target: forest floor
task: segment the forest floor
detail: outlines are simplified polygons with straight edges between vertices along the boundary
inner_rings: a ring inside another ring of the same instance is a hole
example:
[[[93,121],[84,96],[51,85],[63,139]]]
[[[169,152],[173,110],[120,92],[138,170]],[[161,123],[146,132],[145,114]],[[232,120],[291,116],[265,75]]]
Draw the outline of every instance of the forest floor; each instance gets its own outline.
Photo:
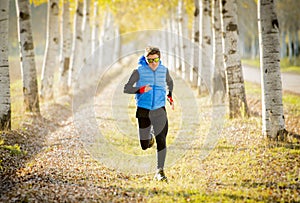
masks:
[[[252,117],[228,120],[226,115],[216,123],[220,115],[215,115],[215,109],[222,111],[222,106],[215,107],[211,105],[208,97],[200,97],[192,90],[193,95],[184,100],[182,92],[187,92],[179,77],[174,76],[175,84],[175,107],[174,111],[167,106],[170,127],[167,142],[168,148],[166,174],[169,179],[168,183],[153,181],[155,169],[155,147],[143,152],[139,147],[136,132],[136,122],[134,116],[134,98],[128,95],[121,94],[124,82],[131,72],[122,71],[115,77],[111,78],[104,88],[99,88],[94,98],[95,104],[93,108],[97,127],[108,143],[113,146],[115,150],[111,155],[100,149],[93,149],[84,138],[89,139],[95,135],[82,135],[79,122],[75,117],[78,111],[83,114],[86,109],[81,106],[82,110],[73,110],[74,99],[66,96],[58,98],[54,101],[42,103],[41,108],[43,118],[29,118],[23,121],[22,127],[8,132],[0,132],[0,202],[300,202],[300,149],[299,141],[294,139],[284,142],[269,142],[261,136],[261,106],[259,87],[248,82],[246,86],[248,104]],[[287,93],[283,100],[285,109],[286,129],[300,135],[300,96]],[[143,165],[133,161],[142,157],[149,161],[149,167],[142,172]],[[130,167],[126,167],[122,160],[126,161],[128,154],[133,154],[133,159],[127,163]],[[110,160],[101,159],[104,153]],[[196,106],[185,107],[188,102]],[[87,122],[84,115],[82,123]],[[215,140],[208,140],[211,135]]]

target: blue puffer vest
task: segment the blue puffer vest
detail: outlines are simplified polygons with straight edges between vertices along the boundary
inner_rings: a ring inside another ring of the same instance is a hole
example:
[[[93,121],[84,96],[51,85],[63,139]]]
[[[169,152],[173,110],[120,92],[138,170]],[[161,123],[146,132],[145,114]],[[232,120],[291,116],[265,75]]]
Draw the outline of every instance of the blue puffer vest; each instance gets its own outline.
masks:
[[[159,61],[159,65],[155,71],[152,70],[148,65],[144,56],[142,56],[139,61],[139,65],[138,69],[139,75],[139,79],[136,85],[137,87],[141,87],[146,85],[149,84],[152,88],[153,89],[149,91],[142,94],[136,94],[136,98],[137,106],[143,108],[151,110],[154,110],[159,108],[165,106],[166,100],[166,78],[167,68],[160,63]]]

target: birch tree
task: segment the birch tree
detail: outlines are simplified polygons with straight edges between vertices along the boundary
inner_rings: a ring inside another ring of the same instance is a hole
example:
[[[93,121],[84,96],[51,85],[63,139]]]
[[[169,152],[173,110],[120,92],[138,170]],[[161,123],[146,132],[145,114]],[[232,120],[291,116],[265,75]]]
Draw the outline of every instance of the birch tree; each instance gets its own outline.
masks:
[[[90,12],[90,5],[87,0],[84,0],[84,15],[82,27],[83,35],[84,36],[83,41],[84,52],[83,53],[83,67],[91,69],[92,66],[91,61],[89,58],[91,56],[92,44],[92,36],[91,25],[90,27],[91,22],[90,17],[91,19]],[[81,86],[78,88],[82,89],[90,81],[88,81],[84,83],[83,82],[77,83]],[[86,78],[88,78],[92,77],[92,69],[91,71],[85,71],[86,74],[88,72],[88,75],[83,76]]]
[[[94,53],[99,46],[99,27],[98,16],[99,18],[98,11],[98,1],[95,1],[93,7],[93,13],[91,21],[92,25],[92,39],[91,44],[92,42],[91,46],[92,50],[91,51],[93,55]]]
[[[191,63],[189,75],[189,79],[193,88],[197,86],[197,80],[198,76],[197,75],[199,67],[199,44],[199,27],[200,15],[199,17],[200,11],[199,4],[199,0],[194,0],[194,15],[193,24],[192,37],[192,41],[195,45],[192,47],[193,51],[192,49]]]
[[[262,130],[264,135],[271,139],[275,139],[285,131],[285,123],[283,111],[282,96],[282,86],[280,70],[280,55],[279,32],[279,27],[276,13],[274,9],[274,0],[258,0],[258,26],[259,32],[260,54],[260,63],[262,87],[262,121],[263,125]]]
[[[88,1],[86,0],[84,0],[83,3],[83,11],[82,28],[81,28],[83,33],[81,34],[84,35],[83,42],[82,48],[83,47],[85,48],[83,54],[83,59],[82,61],[84,65],[86,65],[88,57],[90,56],[91,52],[91,42],[92,38],[90,22],[90,5]]]
[[[224,67],[223,61],[222,46],[222,37],[221,26],[220,7],[219,0],[213,0],[211,5],[212,9],[212,40],[213,54],[212,87],[212,91],[211,93],[213,102],[216,103],[223,103],[225,99],[226,87],[226,83]]]
[[[178,3],[177,11],[178,29],[178,33],[179,51],[180,63],[181,77],[184,79],[186,79],[186,69],[185,60],[186,45],[183,39],[184,39],[185,35],[185,12],[182,0],[180,0]]]
[[[175,47],[174,38],[173,29],[173,23],[172,17],[169,17],[167,20],[167,32],[168,46],[167,48],[168,52],[173,53],[171,52],[175,53]],[[172,55],[168,53],[168,68],[169,66],[170,70],[175,71],[176,62],[175,61],[175,57]],[[172,15],[172,13],[173,12],[169,11],[170,15]]]
[[[112,63],[114,54],[114,41],[111,39],[114,39],[115,31],[115,25],[113,17],[111,12],[109,10],[105,12],[105,13],[102,26],[100,33],[100,40],[99,59],[99,64],[100,68],[103,68]]]
[[[121,41],[120,30],[118,25],[116,25],[114,35],[115,36],[114,41],[114,48],[113,61],[118,61],[120,57],[121,47]]]
[[[238,49],[238,36],[237,13],[237,7],[236,0],[220,0],[221,25],[223,36],[222,40],[223,54],[224,64],[225,68],[226,76],[227,89],[229,102],[229,117],[232,118],[244,116],[249,116],[248,109],[245,91],[243,74],[242,70],[241,61]]]
[[[176,26],[174,18],[174,13],[170,8],[169,15],[170,13],[170,18],[168,19],[168,23],[167,27],[169,34],[168,51],[169,49],[171,53],[174,53],[174,55],[169,54],[168,56],[168,60],[169,64],[168,65],[173,72],[175,72],[177,71],[178,63],[177,61],[178,57],[176,57],[177,49],[177,36],[175,30],[176,32]]]
[[[54,81],[53,80],[55,71],[58,66],[58,57],[57,57],[59,49],[59,0],[49,0],[48,3],[47,29],[46,45],[44,58],[42,70],[41,83],[41,93],[40,91],[41,98],[45,99],[49,99],[53,98],[53,85]]]
[[[76,0],[77,4],[76,14],[74,16],[73,37],[72,44],[72,48],[70,65],[70,69],[68,79],[68,87],[70,88],[74,87],[74,82],[79,70],[83,63],[82,59],[83,49],[83,32],[82,27],[84,22],[83,21],[83,9],[84,5],[82,1]]]
[[[89,23],[90,25],[89,14],[89,5],[88,0],[83,0],[83,16],[81,30],[83,38],[82,46],[86,48],[89,48],[87,43],[90,38],[89,36],[91,35],[90,32],[90,28]],[[84,64],[85,60],[85,57],[86,53],[87,52],[83,51],[82,63]]]
[[[92,33],[91,50],[93,59],[92,60],[92,68],[93,74],[99,67],[99,62],[100,54],[99,44],[100,46],[99,27],[99,17],[98,8],[99,6],[98,1],[95,1],[93,7],[93,14],[91,22],[92,24]],[[91,78],[95,77],[93,76],[95,75],[91,75]],[[94,79],[90,80],[93,81],[93,80]]]
[[[0,5],[0,39],[1,37],[0,44],[0,52],[1,50],[0,59],[0,130],[10,130],[11,128],[11,112],[10,89],[10,78],[9,74],[8,51],[8,46],[9,24],[9,1],[2,1]]]
[[[60,17],[60,57],[59,78],[59,93],[62,95],[67,93],[68,91],[68,76],[70,69],[71,44],[72,42],[72,35],[71,30],[72,32],[72,27],[70,19],[70,5],[69,1],[64,0],[61,5],[62,5],[62,14]]]
[[[20,51],[20,56],[21,68],[23,83],[23,92],[24,100],[25,112],[28,112],[40,115],[39,100],[38,92],[37,75],[35,59],[34,46],[32,31],[31,18],[31,10],[30,5],[28,0],[16,0],[16,5],[18,21],[18,35]]]
[[[210,0],[200,0],[200,49],[201,47],[199,58],[200,67],[198,71],[198,86],[199,94],[201,94],[206,92],[211,89],[210,88],[210,83],[212,65],[211,60],[212,53],[211,34],[211,15]]]
[[[174,42],[173,40],[174,46],[174,51],[175,55],[174,62],[174,67],[178,75],[180,74],[180,70],[181,66],[180,61],[179,55],[180,57],[180,48],[179,35],[180,35],[179,31],[179,27],[177,15],[176,11],[175,10],[172,16],[172,30],[175,35],[174,36]]]

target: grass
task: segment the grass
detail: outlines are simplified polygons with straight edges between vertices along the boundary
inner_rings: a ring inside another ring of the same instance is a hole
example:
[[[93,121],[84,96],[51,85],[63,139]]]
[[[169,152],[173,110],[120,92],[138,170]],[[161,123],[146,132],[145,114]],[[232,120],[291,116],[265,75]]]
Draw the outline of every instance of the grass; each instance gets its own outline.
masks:
[[[287,92],[283,92],[282,97],[283,107],[285,112],[284,113],[284,114],[288,114],[296,118],[300,116],[300,96],[292,93]],[[245,82],[245,86],[246,92],[247,97],[257,98],[258,101],[261,101],[261,89],[260,85],[255,84],[247,82]]]
[[[23,152],[18,144],[14,144],[16,145],[11,146],[13,145],[3,145],[2,147],[10,152],[11,154],[15,155],[19,155],[25,153],[26,155],[26,152]]]
[[[287,108],[290,113],[291,114],[295,116],[295,117],[299,117],[300,115],[300,97],[292,94],[284,94],[283,97],[283,102],[284,108],[287,107]]]
[[[299,200],[297,189],[287,189],[295,187],[298,183],[294,181],[300,174],[298,174],[299,164],[293,165],[293,170],[289,170],[290,164],[296,163],[299,158],[299,151],[282,148],[269,148],[265,146],[259,135],[259,130],[255,124],[258,118],[252,118],[249,120],[237,120],[233,122],[227,122],[224,132],[226,135],[219,143],[206,159],[202,160],[197,160],[197,156],[200,152],[192,147],[190,152],[174,166],[168,168],[167,173],[170,179],[169,184],[160,184],[147,180],[141,183],[139,177],[132,181],[134,190],[138,190],[143,187],[148,198],[148,202],[257,202],[278,201]],[[243,132],[238,126],[247,126],[247,130]],[[232,134],[231,130],[234,126],[236,129],[236,134]],[[251,140],[260,140],[258,143]],[[203,125],[203,128],[207,127]]]
[[[222,129],[217,145],[211,150],[206,158],[201,158],[202,147],[210,125],[215,120],[209,120],[206,114],[211,107],[205,98],[198,98],[199,109],[200,113],[203,118],[197,125],[193,132],[189,132],[183,136],[187,138],[191,136],[196,137],[187,151],[175,164],[170,166],[166,169],[166,173],[170,180],[168,184],[151,181],[153,174],[140,175],[132,178],[124,185],[118,185],[125,189],[133,191],[139,191],[147,197],[147,202],[277,202],[300,201],[299,181],[297,181],[300,177],[300,163],[299,150],[294,148],[288,148],[283,145],[276,147],[271,147],[267,141],[261,136],[261,116],[253,116],[249,118],[226,120]],[[109,135],[109,139],[113,139],[116,145],[120,139],[121,150],[131,153],[138,149],[138,141],[135,140],[133,146],[130,140],[123,141],[116,131],[111,131],[112,127],[105,121],[106,127],[101,125],[101,129]],[[300,110],[298,103],[300,103],[300,97],[289,93],[284,93],[283,100],[286,109],[295,108],[291,115]],[[246,91],[251,99],[259,100],[261,93],[260,87],[254,84],[246,83]],[[174,114],[170,108],[168,112],[170,123],[170,129],[182,130],[177,120],[180,113]],[[169,133],[167,142],[169,147],[174,143],[169,139],[173,139],[177,136],[174,131]],[[134,111],[130,108],[130,120],[134,120]],[[142,153],[145,154],[154,153],[153,149]],[[113,124],[115,122],[114,117],[110,117],[109,121]],[[167,159],[173,156],[173,152],[168,152]],[[100,100],[105,101],[104,97]]]
[[[300,59],[298,56],[298,58],[292,61],[289,61],[288,58],[285,58],[281,59],[280,64],[280,66],[281,72],[292,73],[300,74]],[[242,64],[248,65],[254,67],[260,67],[260,63],[259,59],[243,59],[242,62]]]

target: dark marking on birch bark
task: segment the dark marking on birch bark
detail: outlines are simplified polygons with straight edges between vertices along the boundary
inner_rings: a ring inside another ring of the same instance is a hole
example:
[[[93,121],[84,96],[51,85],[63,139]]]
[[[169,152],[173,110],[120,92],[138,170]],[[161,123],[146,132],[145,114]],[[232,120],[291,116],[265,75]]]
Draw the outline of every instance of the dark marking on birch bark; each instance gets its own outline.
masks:
[[[234,24],[231,22],[227,25],[226,30],[227,31],[237,31],[238,29],[238,28],[237,24]]]
[[[274,28],[279,29],[279,24],[277,19],[273,19],[275,20],[272,20],[272,26],[274,29],[276,29]]]
[[[33,43],[24,42],[26,43],[23,44],[24,50],[29,51],[27,50],[31,50],[35,47],[33,47]]]
[[[194,12],[194,16],[198,16],[199,14],[199,9],[197,7]]]
[[[28,20],[30,17],[30,15],[21,11],[20,10],[20,14],[19,15],[22,20]]]

